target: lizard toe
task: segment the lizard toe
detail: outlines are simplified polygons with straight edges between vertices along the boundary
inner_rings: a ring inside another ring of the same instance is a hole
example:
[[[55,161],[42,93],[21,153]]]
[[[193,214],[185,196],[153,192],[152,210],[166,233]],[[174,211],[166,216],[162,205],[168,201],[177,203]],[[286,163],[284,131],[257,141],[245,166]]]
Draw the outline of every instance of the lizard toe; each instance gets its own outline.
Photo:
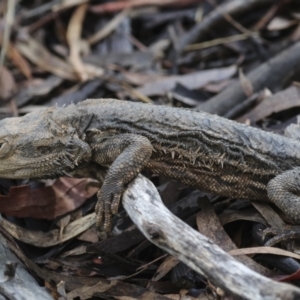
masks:
[[[104,208],[104,202],[100,199],[101,196],[100,189],[97,194],[98,201],[97,202],[95,207],[96,219],[96,226],[98,230],[101,230],[102,220],[103,222]]]
[[[265,246],[272,246],[281,242],[288,241],[300,238],[300,226],[298,225],[287,225],[285,228],[281,229],[270,228],[266,228],[262,233],[262,237],[264,238],[271,235],[272,237],[268,240],[265,242]]]
[[[112,223],[112,216],[118,213],[118,210],[123,192],[122,184],[114,184],[113,186],[109,185],[102,186],[102,188],[98,191],[97,195],[98,201],[96,205],[95,210],[97,217],[97,228],[102,228],[106,232],[110,232]]]
[[[105,203],[104,204],[104,217],[103,230],[108,233],[111,231],[112,221],[111,205],[110,201]]]
[[[121,196],[122,196],[119,192],[118,194],[114,194],[112,203],[111,204],[111,211],[113,215],[117,214],[118,212],[121,200]]]

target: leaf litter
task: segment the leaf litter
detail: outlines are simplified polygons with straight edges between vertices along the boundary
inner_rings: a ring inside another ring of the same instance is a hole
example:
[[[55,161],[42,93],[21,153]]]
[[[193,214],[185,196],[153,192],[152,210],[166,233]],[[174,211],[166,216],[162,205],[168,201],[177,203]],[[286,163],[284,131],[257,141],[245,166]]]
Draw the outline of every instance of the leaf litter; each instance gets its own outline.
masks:
[[[132,1],[107,1],[69,0],[35,1],[21,1],[13,8],[0,1],[0,40],[4,60],[0,68],[0,117],[17,116],[47,106],[62,106],[83,101],[87,98],[113,98],[205,110],[212,113],[229,116],[240,122],[282,134],[289,124],[296,123],[300,108],[299,102],[300,36],[299,23],[300,7],[298,1],[222,1],[169,0],[165,1],[136,0]],[[20,244],[14,250],[29,269],[42,279],[56,297],[88,299],[128,298],[133,299],[176,299],[187,292],[190,299],[211,299],[216,287],[172,257],[148,242],[134,226],[122,210],[115,219],[118,234],[106,240],[99,241],[94,225],[95,221],[94,206],[99,185],[89,179],[61,178],[51,182],[29,180],[19,181],[0,179],[0,210],[3,215],[0,226]],[[298,243],[281,245],[281,248],[264,247],[259,234],[267,223],[282,226],[290,221],[273,207],[258,205],[249,201],[226,199],[203,194],[188,187],[154,175],[153,179],[165,201],[173,212],[251,268],[263,274],[286,281],[294,281],[299,278]],[[205,207],[200,211],[199,200]]]

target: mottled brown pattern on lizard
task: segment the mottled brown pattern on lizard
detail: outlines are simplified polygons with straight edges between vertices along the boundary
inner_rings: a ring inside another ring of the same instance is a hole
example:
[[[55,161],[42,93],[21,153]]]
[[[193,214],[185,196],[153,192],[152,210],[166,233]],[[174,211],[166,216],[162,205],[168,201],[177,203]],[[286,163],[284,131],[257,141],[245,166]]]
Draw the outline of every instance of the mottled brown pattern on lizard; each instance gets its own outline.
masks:
[[[11,118],[0,121],[0,177],[11,178],[40,178],[55,177],[65,174],[77,175],[84,173],[97,178],[97,170],[109,168],[103,185],[98,194],[99,199],[96,209],[99,226],[104,216],[104,229],[109,230],[111,223],[111,213],[116,213],[125,187],[142,169],[167,176],[205,191],[227,196],[266,201],[271,200],[296,222],[300,224],[300,203],[297,195],[300,176],[300,141],[266,132],[216,116],[191,110],[150,105],[110,99],[95,99],[62,108],[51,108],[29,114],[20,118]],[[268,198],[267,191],[268,183],[270,187]]]

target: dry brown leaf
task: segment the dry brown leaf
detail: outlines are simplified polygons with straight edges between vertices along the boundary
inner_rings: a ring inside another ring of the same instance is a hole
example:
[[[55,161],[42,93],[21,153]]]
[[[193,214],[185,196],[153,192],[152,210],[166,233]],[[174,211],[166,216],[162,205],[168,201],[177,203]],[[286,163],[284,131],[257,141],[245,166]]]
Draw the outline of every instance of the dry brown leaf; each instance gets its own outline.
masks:
[[[232,43],[238,41],[249,39],[249,33],[244,33],[240,34],[234,35],[231,36],[219,38],[203,42],[194,44],[187,45],[184,49],[186,51],[193,51],[200,50],[216,46],[220,45],[224,45]],[[253,37],[257,37],[259,36],[258,33],[254,32],[250,34]]]
[[[50,247],[59,244],[77,236],[95,224],[96,220],[96,215],[93,213],[76,220],[65,227],[63,234],[60,240],[60,229],[55,229],[48,232],[33,230],[29,230],[16,225],[10,222],[3,218],[0,221],[0,225],[10,234],[15,238],[25,243],[39,247]]]
[[[112,33],[117,27],[128,15],[130,11],[131,10],[126,9],[124,10],[113,18],[102,28],[97,32],[88,38],[87,40],[90,45],[92,45],[99,42]]]
[[[117,284],[119,282],[116,280],[110,280],[109,283],[100,282],[95,285],[91,286],[87,286],[87,285],[77,289],[72,290],[72,291],[67,294],[66,300],[71,300],[77,298],[82,300],[91,299],[95,293],[103,293],[107,291]],[[134,299],[130,297],[125,296],[127,300]],[[115,297],[121,300],[122,298],[125,300],[125,298],[121,297]],[[152,297],[148,299],[154,299]],[[140,296],[139,299],[141,299]]]
[[[295,25],[295,24],[299,23],[299,21],[291,19],[287,19],[282,17],[278,17],[273,18],[271,22],[268,24],[267,29],[270,31],[274,31],[283,30]]]
[[[95,13],[110,13],[122,10],[126,8],[134,7],[147,6],[151,5],[152,6],[166,6],[171,5],[182,6],[186,6],[194,3],[198,3],[200,1],[198,0],[146,0],[133,0],[129,1],[122,1],[105,3],[101,4],[97,4],[91,7],[91,11]]]
[[[76,73],[82,81],[86,81],[88,78],[85,68],[80,56],[81,50],[81,35],[83,22],[85,17],[88,6],[88,4],[82,4],[77,7],[74,11],[69,23],[66,36],[70,49],[70,54],[69,59],[74,68]]]
[[[88,179],[66,178],[59,178],[52,186],[48,186],[40,189],[32,190],[27,186],[12,187],[8,196],[0,196],[0,212],[5,214],[18,217],[27,217],[47,219],[51,220],[58,216],[62,215],[74,210],[85,202],[89,198],[97,192],[99,188],[91,186],[86,191],[86,186],[92,180]]]
[[[204,90],[208,92],[214,93],[216,94],[220,92],[226,88],[227,87],[235,81],[231,79],[227,79],[216,83],[210,83],[204,86],[203,89]]]
[[[276,276],[274,279],[273,277],[273,279],[283,282],[298,281],[300,278],[300,269],[295,272],[291,274],[287,275]]]
[[[10,59],[20,70],[25,77],[30,80],[32,79],[32,73],[31,68],[29,64],[23,57],[13,44],[10,43],[7,55]]]
[[[220,220],[220,221],[223,226],[229,223],[234,222],[240,220],[245,220],[249,221],[264,224],[266,227],[268,224],[264,218],[257,212],[253,209],[252,208],[250,209],[239,211],[235,211],[231,213],[223,213],[219,215],[218,216]]]
[[[235,256],[242,255],[261,254],[268,254],[279,255],[293,258],[298,259],[300,259],[300,255],[293,252],[288,251],[278,248],[272,247],[268,247],[262,246],[264,247],[254,247],[248,248],[236,249],[228,251],[229,254]]]
[[[123,69],[121,70],[120,70],[124,76],[129,82],[130,83],[136,85],[144,85],[150,82],[152,82],[156,80],[158,80],[158,78],[162,78],[162,79],[166,78],[162,76],[160,77],[156,74],[147,74],[135,72],[130,72]]]
[[[300,24],[298,24],[291,35],[290,38],[291,41],[295,42],[300,40]]]
[[[2,66],[0,69],[0,99],[5,100],[6,100],[12,97],[16,91],[16,84],[14,79],[11,73],[6,67]]]
[[[274,113],[280,112],[291,108],[300,106],[300,100],[299,102],[300,94],[300,88],[294,85],[270,97],[266,98],[260,102],[257,106],[248,113],[239,118],[238,117],[238,121],[243,123],[247,120],[250,120],[251,123],[254,123],[267,117]]]
[[[41,44],[36,40],[29,36],[25,39],[17,41],[15,45],[18,50],[28,59],[33,63],[43,70],[47,71],[56,75],[63,78],[70,80],[76,80],[76,76],[72,67],[66,62],[56,56],[52,54]]]
[[[88,77],[88,79],[92,79],[97,78],[103,76],[105,72],[104,69],[98,66],[92,65],[93,64],[84,63],[84,68],[86,73]]]
[[[153,103],[151,99],[140,92],[137,89],[133,88],[129,85],[124,82],[121,86],[122,86],[124,90],[126,90],[129,95],[133,98],[135,98],[140,99],[138,100],[145,103],[149,103],[151,104]],[[120,98],[122,98],[121,96]]]
[[[214,82],[224,80],[229,78],[236,73],[237,67],[233,65],[233,66],[223,68],[213,69],[196,72],[190,74],[184,75],[171,76],[163,78],[160,78],[154,81],[150,82],[139,88],[137,90],[143,94],[149,96],[162,95],[174,89],[177,84],[181,84],[188,89],[198,89],[204,86],[210,82]]]
[[[36,78],[27,83],[14,98],[17,105],[19,107],[23,106],[33,98],[46,96],[59,86],[64,82],[64,78],[58,77],[54,75],[50,75],[45,79],[38,79]]]
[[[220,246],[224,251],[228,252],[237,248],[236,246],[226,233],[217,216],[208,199],[202,199],[201,203],[199,203],[201,210],[197,215],[196,218],[197,225],[199,232],[206,236],[214,243]],[[242,256],[237,257],[238,260],[253,270],[261,274],[270,275],[270,271],[257,263],[253,260],[245,255],[240,255]]]
[[[59,228],[60,230],[59,235],[59,239],[61,243],[62,241],[63,232],[65,228],[70,222],[71,218],[70,214],[67,215],[58,220],[58,222],[56,222],[56,224]]]
[[[99,238],[98,236],[96,227],[94,227],[87,229],[87,230],[78,236],[77,235],[77,239],[83,241],[91,243],[95,243],[98,242]]]
[[[63,10],[70,7],[80,5],[89,2],[89,0],[61,0],[59,4],[53,5],[52,10],[56,12],[60,10]]]
[[[15,19],[15,13],[17,5],[17,1],[13,0],[9,1],[7,1],[6,11],[4,15],[4,27],[3,36],[1,33],[1,39],[0,60],[0,69],[4,64],[5,58],[9,49],[11,34],[13,27]]]
[[[154,54],[150,51],[134,51],[129,53],[123,52],[111,52],[104,55],[91,54],[83,58],[84,61],[91,64],[95,66],[104,67],[120,71],[124,68],[128,69],[128,68],[136,70],[145,70],[151,68],[156,58]],[[161,77],[157,74],[154,75],[158,76],[156,78]],[[152,82],[155,78],[152,78]]]
[[[247,97],[251,97],[253,94],[253,88],[252,84],[249,79],[245,76],[241,68],[239,68],[239,79],[243,90]]]
[[[264,218],[271,227],[274,228],[282,229],[286,226],[284,222],[279,216],[271,207],[268,203],[259,202],[257,201],[253,201],[252,204],[259,212]]]
[[[58,283],[57,286],[57,291],[59,294],[60,295],[65,299],[67,295],[66,292],[65,287],[65,283],[66,282],[62,281]]]
[[[263,16],[252,28],[253,31],[259,31],[266,27],[266,26],[274,17],[282,7],[284,5],[283,2],[285,1],[277,1],[277,3],[274,3],[267,11]]]
[[[81,245],[65,252],[60,254],[60,257],[64,257],[73,256],[84,254],[86,253],[86,246],[83,245],[85,244],[81,244]],[[88,232],[91,229],[87,229]]]
[[[181,262],[175,257],[168,255],[165,259],[160,265],[157,270],[155,274],[152,278],[152,281],[158,281],[162,278],[176,266],[176,265]]]

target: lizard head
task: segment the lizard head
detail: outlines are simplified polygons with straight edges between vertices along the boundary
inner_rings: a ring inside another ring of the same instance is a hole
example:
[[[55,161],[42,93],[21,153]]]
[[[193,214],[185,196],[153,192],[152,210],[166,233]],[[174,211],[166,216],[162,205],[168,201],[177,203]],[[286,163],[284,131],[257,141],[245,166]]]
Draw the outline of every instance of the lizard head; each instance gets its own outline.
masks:
[[[53,120],[52,115],[53,111],[59,108],[49,108],[47,109],[30,113],[22,117],[4,119],[0,121],[0,178],[22,179],[29,178],[53,178],[70,172],[79,164],[84,161],[89,159],[91,155],[91,150],[89,146],[77,136],[76,130],[69,124],[67,117],[62,123],[62,119],[58,123]]]

